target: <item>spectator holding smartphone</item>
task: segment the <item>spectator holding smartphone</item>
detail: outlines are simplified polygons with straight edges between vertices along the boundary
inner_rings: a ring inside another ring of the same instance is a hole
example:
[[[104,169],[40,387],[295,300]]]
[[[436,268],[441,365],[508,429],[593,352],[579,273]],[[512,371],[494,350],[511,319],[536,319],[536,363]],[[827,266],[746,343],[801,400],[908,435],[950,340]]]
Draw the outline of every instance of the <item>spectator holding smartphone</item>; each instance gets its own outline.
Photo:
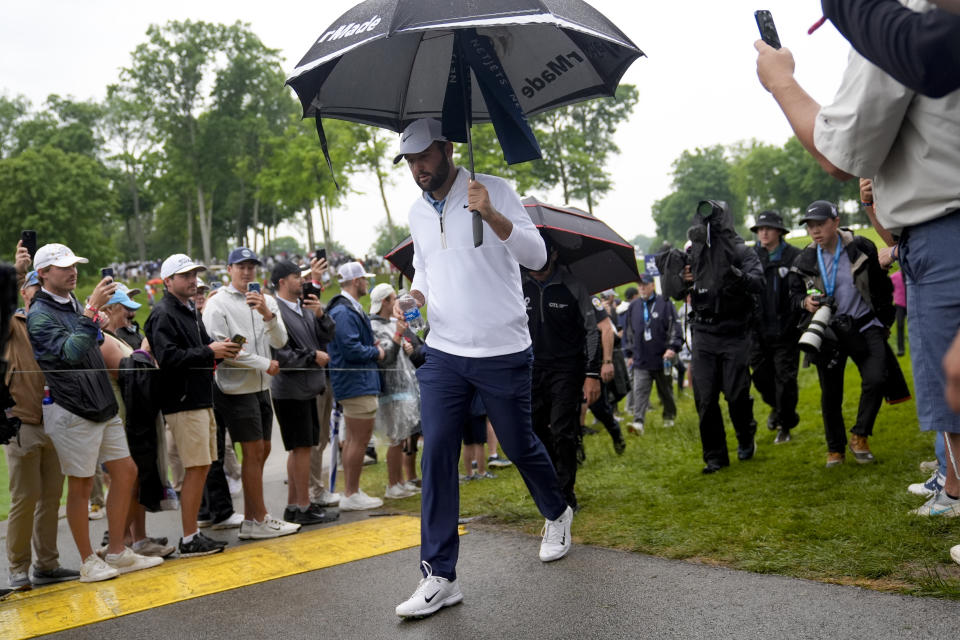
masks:
[[[279,372],[279,362],[272,357],[271,349],[280,349],[287,343],[288,337],[276,300],[248,287],[255,282],[260,259],[247,247],[238,247],[229,253],[227,270],[232,282],[207,301],[203,314],[203,321],[209,334],[216,340],[229,340],[236,335],[246,339],[243,349],[233,358],[225,359],[215,373],[214,412],[218,427],[229,431],[232,441],[240,443],[243,456],[241,468],[245,513],[239,532],[240,539],[270,538],[295,533],[301,526],[274,518],[267,511],[264,503],[262,477],[264,464],[270,450],[273,415],[270,394],[271,379]]]

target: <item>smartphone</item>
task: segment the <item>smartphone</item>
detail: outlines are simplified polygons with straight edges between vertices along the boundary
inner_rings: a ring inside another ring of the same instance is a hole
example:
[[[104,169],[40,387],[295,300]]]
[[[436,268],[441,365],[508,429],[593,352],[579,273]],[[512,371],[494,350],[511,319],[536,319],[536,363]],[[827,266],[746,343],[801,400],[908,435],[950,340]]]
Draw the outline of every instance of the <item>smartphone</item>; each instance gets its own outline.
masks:
[[[231,342],[236,343],[234,344],[242,345],[246,343],[246,339],[243,335],[237,334],[231,338]]]
[[[101,271],[101,277],[104,278],[108,278],[108,277],[112,279],[114,278],[114,271],[113,269],[108,267],[109,268],[102,268]]]
[[[306,299],[308,295],[315,295],[319,299],[322,291],[311,282],[305,282],[302,286],[302,298]]]
[[[326,259],[326,249],[324,248],[320,248],[316,250],[315,255],[316,260],[322,260]]]
[[[755,12],[755,18],[760,32],[761,38],[764,42],[775,49],[780,49],[782,46],[770,11],[766,10],[759,10]]]
[[[37,244],[37,232],[34,230],[23,230],[21,233],[21,238],[22,246],[28,250],[31,260],[34,258],[38,247]]]
[[[260,285],[257,281],[248,283],[247,292],[253,292],[260,293],[261,289]],[[253,307],[256,305],[248,303],[248,306]]]

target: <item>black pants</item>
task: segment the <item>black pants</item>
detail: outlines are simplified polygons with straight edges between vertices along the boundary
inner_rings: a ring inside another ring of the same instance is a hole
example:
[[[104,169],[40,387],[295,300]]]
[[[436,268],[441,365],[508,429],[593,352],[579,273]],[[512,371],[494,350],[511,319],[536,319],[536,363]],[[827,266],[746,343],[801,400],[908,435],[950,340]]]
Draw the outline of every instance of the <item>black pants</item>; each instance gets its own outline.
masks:
[[[215,408],[214,412],[217,429],[217,459],[211,462],[205,484],[198,519],[209,519],[215,522],[220,522],[232,516],[234,512],[232,499],[223,466],[225,453],[225,440],[226,428]]]
[[[797,340],[779,341],[764,341],[759,338],[754,338],[750,359],[753,382],[764,402],[772,408],[779,424],[784,430],[789,430],[797,426],[799,419],[796,409],[798,398],[798,386],[797,381],[800,351]]]
[[[750,381],[748,363],[750,340],[746,333],[742,335],[717,335],[694,329],[692,370],[695,402],[700,420],[700,432],[704,462],[728,465],[729,459],[719,398],[721,391],[724,393],[732,423],[740,446],[746,448],[752,446],[757,424],[753,418],[753,401],[750,395]]]
[[[842,338],[837,346],[837,356],[824,364],[822,356],[817,366],[821,389],[821,405],[827,443],[829,452],[844,453],[847,441],[842,410],[843,398],[844,371],[848,357],[854,361],[861,375],[861,393],[856,422],[851,431],[855,435],[872,436],[873,427],[883,401],[883,386],[886,378],[885,353],[885,328],[872,327],[860,332],[854,331]]]
[[[905,307],[895,306],[895,310],[897,343],[897,354],[902,355],[905,351],[905,322],[907,315],[907,310]]]
[[[620,442],[622,439],[622,434],[619,423],[615,416],[614,406],[610,403],[608,390],[606,383],[601,383],[601,392],[597,401],[589,407],[595,418],[600,421],[611,437],[614,442]]]
[[[580,435],[579,409],[584,379],[583,372],[553,371],[538,368],[534,363],[532,379],[532,420],[534,432],[543,443],[556,470],[558,481],[568,505],[576,508],[577,502],[574,489],[577,469],[577,452]]]
[[[683,362],[678,357],[675,365],[677,372],[677,396],[683,393],[683,386],[686,378],[687,368]]]

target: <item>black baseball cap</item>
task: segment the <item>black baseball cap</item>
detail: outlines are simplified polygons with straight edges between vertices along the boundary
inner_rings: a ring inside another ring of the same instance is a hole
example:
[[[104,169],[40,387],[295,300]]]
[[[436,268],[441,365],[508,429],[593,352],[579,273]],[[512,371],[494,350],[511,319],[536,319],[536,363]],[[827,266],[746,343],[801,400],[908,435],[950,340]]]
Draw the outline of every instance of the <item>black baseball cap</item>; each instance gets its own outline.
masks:
[[[824,200],[817,200],[810,204],[807,208],[802,219],[800,221],[802,225],[810,221],[821,221],[839,218],[839,212],[837,207],[834,203]]]
[[[280,260],[274,267],[271,272],[270,277],[271,282],[276,286],[280,280],[290,275],[295,273],[299,275],[303,269],[291,261],[287,260]]]
[[[785,226],[781,215],[776,211],[768,210],[760,213],[757,217],[755,225],[750,228],[751,232],[756,233],[760,227],[766,227],[781,230],[779,231],[788,232],[788,230]]]

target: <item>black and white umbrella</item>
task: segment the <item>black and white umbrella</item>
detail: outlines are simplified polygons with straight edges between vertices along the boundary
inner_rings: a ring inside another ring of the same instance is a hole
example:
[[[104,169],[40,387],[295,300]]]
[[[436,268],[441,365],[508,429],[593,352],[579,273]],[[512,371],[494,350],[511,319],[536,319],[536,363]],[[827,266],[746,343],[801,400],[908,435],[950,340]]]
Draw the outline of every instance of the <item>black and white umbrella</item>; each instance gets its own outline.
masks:
[[[492,121],[508,164],[541,158],[539,146],[525,118],[530,115],[592,98],[613,96],[622,75],[633,61],[643,54],[612,22],[581,0],[367,0],[348,11],[319,37],[287,81],[301,100],[305,117],[316,117],[319,138],[329,166],[330,160],[322,124],[322,117],[359,122],[400,132],[414,120],[431,117],[441,119],[446,139],[467,143],[471,177],[473,173],[471,123]],[[474,244],[482,244],[482,229],[479,213],[474,212]]]
[[[454,47],[454,32],[473,29],[478,36],[489,38],[494,50],[488,52],[489,73],[510,83],[523,113],[528,116],[595,97],[613,96],[622,76],[633,61],[644,54],[615,25],[583,0],[366,0],[348,11],[321,34],[287,80],[302,102],[305,117],[333,118],[363,123],[400,132],[414,120],[429,117],[442,118]],[[472,100],[472,121],[490,121],[490,111],[483,100]],[[483,95],[474,70],[472,95]]]

